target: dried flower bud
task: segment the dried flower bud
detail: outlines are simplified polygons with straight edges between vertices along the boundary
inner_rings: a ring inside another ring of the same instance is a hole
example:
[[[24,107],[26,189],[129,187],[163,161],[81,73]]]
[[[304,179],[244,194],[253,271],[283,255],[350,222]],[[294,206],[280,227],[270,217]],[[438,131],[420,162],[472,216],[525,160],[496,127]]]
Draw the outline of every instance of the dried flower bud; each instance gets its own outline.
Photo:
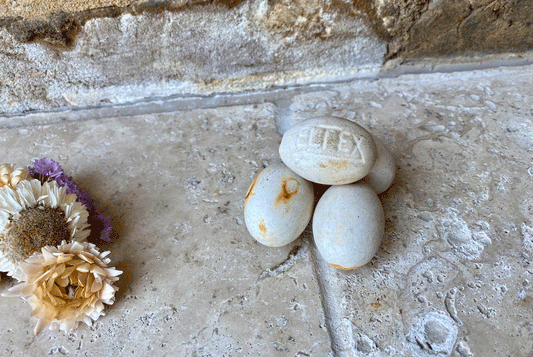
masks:
[[[23,261],[36,251],[40,251],[43,246],[57,246],[64,240],[68,242],[73,241],[85,241],[90,232],[88,221],[88,212],[84,205],[76,201],[76,194],[66,194],[66,188],[58,186],[55,181],[42,183],[38,180],[24,181],[19,182],[16,190],[9,188],[0,188],[0,271],[6,271],[10,276],[14,273],[19,262]]]
[[[78,327],[79,322],[84,322],[90,326],[93,321],[104,315],[104,304],[110,305],[114,303],[115,292],[119,289],[114,285],[122,271],[107,267],[111,260],[106,257],[110,252],[100,253],[93,244],[73,242],[69,243],[64,242],[58,247],[47,246],[42,248],[40,253],[35,253],[24,262],[19,264],[19,268],[13,276],[23,282],[10,289],[4,296],[21,296],[28,301],[33,310],[32,316],[37,318],[38,322],[34,330],[35,335],[47,326],[51,329],[59,329],[68,332]]]
[[[0,167],[0,187],[7,187],[12,189],[16,189],[16,185],[23,180],[28,180],[31,178],[29,168],[20,168],[14,169],[12,165],[8,164],[2,164]]]

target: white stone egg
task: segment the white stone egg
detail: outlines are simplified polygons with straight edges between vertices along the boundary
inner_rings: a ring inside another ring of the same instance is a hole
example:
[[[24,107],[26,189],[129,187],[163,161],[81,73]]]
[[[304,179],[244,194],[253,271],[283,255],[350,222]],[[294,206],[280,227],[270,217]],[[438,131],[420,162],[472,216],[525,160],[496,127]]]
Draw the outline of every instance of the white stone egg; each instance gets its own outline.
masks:
[[[393,157],[390,151],[378,140],[374,139],[377,147],[377,158],[369,174],[364,179],[375,191],[378,194],[382,193],[388,189],[392,183],[394,179],[396,171],[396,165]]]
[[[251,235],[258,241],[266,246],[275,247],[284,246],[299,237],[311,219],[314,201],[314,192],[312,184],[295,173],[282,163],[269,166],[259,173],[252,183],[245,198],[244,215],[247,228]]]
[[[328,263],[337,268],[345,270],[355,269],[368,263],[376,253],[383,237],[385,220],[382,205],[374,190],[366,183],[360,182],[354,184],[335,186],[330,187],[319,200],[313,218],[313,233],[316,246],[321,255]]]
[[[295,125],[284,133],[279,149],[280,157],[285,164],[298,174],[309,181],[327,185],[339,185],[352,183],[361,179],[369,173],[376,160],[377,150],[374,140],[368,131],[354,122],[345,119],[332,117],[325,117],[305,120]]]

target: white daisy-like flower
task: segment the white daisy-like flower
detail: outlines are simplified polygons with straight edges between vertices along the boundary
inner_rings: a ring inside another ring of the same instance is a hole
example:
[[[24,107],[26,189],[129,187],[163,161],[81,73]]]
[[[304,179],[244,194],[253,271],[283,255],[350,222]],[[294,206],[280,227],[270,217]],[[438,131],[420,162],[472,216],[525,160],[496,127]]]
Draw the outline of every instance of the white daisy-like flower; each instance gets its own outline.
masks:
[[[8,275],[13,275],[19,262],[23,261],[45,246],[58,246],[63,241],[75,241],[84,242],[90,233],[88,221],[89,214],[85,206],[80,202],[76,202],[77,196],[73,194],[66,194],[66,188],[58,186],[55,181],[42,183],[35,179],[30,181],[26,180],[20,181],[16,186],[16,190],[6,187],[0,188],[0,271],[8,272]]]
[[[79,322],[84,322],[91,327],[93,321],[104,315],[104,304],[110,305],[114,303],[115,295],[118,288],[112,284],[117,281],[122,271],[107,267],[111,260],[106,257],[110,252],[100,253],[93,244],[86,242],[82,243],[74,242],[68,243],[64,241],[59,247],[46,246],[20,264],[14,276],[22,282],[9,290],[4,296],[22,296],[31,306],[33,310],[32,316],[37,317],[38,321],[33,333],[38,334],[47,326],[52,330],[58,329],[68,332],[78,327]]]
[[[14,169],[13,165],[7,164],[2,164],[0,167],[0,187],[7,187],[12,189],[16,189],[16,185],[21,181],[31,179],[30,172],[28,168],[20,168]]]

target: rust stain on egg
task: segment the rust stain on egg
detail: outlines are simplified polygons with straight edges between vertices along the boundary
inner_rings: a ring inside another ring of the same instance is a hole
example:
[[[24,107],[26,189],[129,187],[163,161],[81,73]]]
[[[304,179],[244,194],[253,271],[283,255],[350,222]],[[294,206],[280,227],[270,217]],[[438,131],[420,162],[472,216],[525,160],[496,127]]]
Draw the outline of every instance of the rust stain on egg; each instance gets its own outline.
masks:
[[[351,268],[346,268],[340,265],[332,263],[328,263],[332,266],[338,269],[346,271],[353,270],[359,268],[361,267],[359,266]]]
[[[283,177],[282,180],[281,190],[277,197],[275,201],[275,206],[278,206],[280,204],[288,204],[292,198],[294,196],[297,194],[300,186],[300,182],[296,179]]]
[[[329,161],[326,163],[321,163],[319,166],[320,168],[327,169],[331,167],[334,169],[338,169],[339,170],[348,168],[349,162],[348,158],[343,160],[333,160]]]
[[[257,175],[252,182],[245,197],[245,206],[247,202],[249,197],[254,195],[256,194],[252,192],[256,184],[258,177]]]
[[[267,230],[266,225],[264,219],[261,219],[259,225],[259,230],[264,234],[266,234]]]
[[[346,159],[341,161],[336,162],[336,167],[339,169],[344,169],[348,167],[349,161],[350,160]]]
[[[340,169],[345,169],[347,168],[349,164],[349,160],[348,159],[344,159],[342,160],[336,160],[332,162],[331,161],[331,165],[337,169],[342,170]]]

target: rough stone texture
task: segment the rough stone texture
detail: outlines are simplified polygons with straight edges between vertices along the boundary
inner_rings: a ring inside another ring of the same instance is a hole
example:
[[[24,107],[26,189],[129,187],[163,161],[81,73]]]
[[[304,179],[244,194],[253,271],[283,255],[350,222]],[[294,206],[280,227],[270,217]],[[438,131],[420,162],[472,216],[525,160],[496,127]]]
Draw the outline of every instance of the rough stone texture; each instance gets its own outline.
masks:
[[[290,102],[290,112],[285,118],[287,125],[326,114],[352,119],[369,129],[391,149],[400,168],[393,186],[381,196],[387,221],[384,243],[372,263],[351,273],[337,271],[320,261],[317,268],[329,303],[327,313],[333,332],[333,340],[338,356],[447,356],[530,356],[533,352],[533,289],[532,285],[533,189],[533,93],[532,89],[533,67],[520,70],[506,69],[465,73],[422,75],[335,87],[330,90],[296,96]]]
[[[231,8],[240,4],[244,0],[207,0],[203,1],[187,0],[136,1],[126,0],[111,0],[84,2],[79,1],[63,2],[43,0],[22,5],[18,2],[14,4],[9,0],[11,6],[4,7],[4,12],[0,16],[0,28],[5,27],[18,41],[27,42],[38,40],[43,41],[48,44],[56,45],[65,50],[72,46],[77,36],[87,21],[95,18],[116,17],[122,14],[140,15],[146,13],[156,14],[167,11],[183,11],[190,12],[198,6],[221,5]]]
[[[245,91],[290,85],[377,76],[385,61],[396,58],[397,63],[424,57],[463,56],[530,50],[533,46],[533,7],[529,1],[455,0],[352,0],[186,0],[144,1],[121,0],[81,1],[0,1],[0,113],[15,113],[71,106],[93,106],[105,103],[124,103],[155,97]]]
[[[67,51],[37,43],[21,43],[4,29],[0,29],[0,64],[0,113],[13,113],[70,106],[92,106],[108,103],[121,103],[156,97],[165,97],[178,94],[210,94],[218,92],[232,92],[327,79],[360,76],[377,71],[381,65],[386,46],[362,22],[336,22],[329,20],[331,33],[344,38],[340,40],[311,39],[304,41],[286,39],[278,41],[259,29],[264,15],[260,8],[242,6],[233,10],[222,7],[211,6],[185,12],[138,15],[125,14],[115,18],[100,18],[87,21],[72,50]]]
[[[109,7],[113,6],[124,7],[137,2],[132,0],[102,0],[82,1],[78,0],[62,1],[61,2],[52,0],[32,0],[34,1],[23,0],[19,1],[15,0],[0,0],[0,16],[5,17],[20,17],[27,20],[38,19],[45,19],[49,16],[61,12],[78,12],[90,10],[98,8]]]
[[[111,215],[118,235],[115,242],[103,247],[110,249],[113,265],[124,272],[118,283],[117,301],[92,328],[84,327],[69,335],[46,330],[35,338],[32,332],[35,321],[30,319],[30,307],[20,299],[0,298],[0,309],[3,313],[0,354],[16,356],[65,354],[70,356],[109,355],[246,356],[327,355],[330,348],[317,282],[312,267],[308,240],[299,240],[284,248],[270,249],[255,242],[247,233],[243,220],[244,195],[254,175],[265,165],[278,159],[276,149],[280,139],[274,128],[273,104],[238,107],[62,123],[1,130],[2,160],[22,165],[45,155],[58,160],[97,200],[104,212]],[[1,289],[7,289],[13,282],[3,277]]]
[[[247,0],[198,0],[135,1],[131,0],[55,1],[46,0],[32,1],[0,0],[0,27],[5,27],[21,42],[41,39],[54,44],[71,46],[77,34],[89,19],[104,17],[115,17],[124,13],[139,14],[145,12],[178,11],[192,12],[200,5],[220,4],[231,8],[244,4],[260,9],[262,18],[261,25],[269,33],[284,38],[317,38],[326,39],[337,36],[331,25],[339,22],[351,23],[363,17],[376,34],[390,42],[387,58],[401,57],[408,58],[465,54],[530,50],[533,44],[533,28],[531,19],[533,15],[533,6],[529,1],[513,0],[356,0],[351,1],[335,0]],[[244,21],[251,21],[256,14],[244,14]]]
[[[413,8],[416,20],[406,26],[404,16],[397,16],[395,20],[402,25],[392,25],[393,31],[398,31],[391,43],[388,54],[389,58],[399,55],[404,58],[431,57],[458,55],[469,55],[479,53],[499,53],[507,51],[527,51],[533,49],[533,4],[528,1],[513,0],[509,1],[497,0],[437,0],[432,2],[426,1],[414,1],[418,6]],[[402,4],[403,0],[396,3]]]
[[[138,1],[126,0],[71,1],[63,2],[43,0],[29,2],[8,0],[0,0],[0,27],[5,27],[18,39],[25,42],[39,39],[55,44],[70,46],[83,25],[90,19],[102,17],[114,17],[124,13],[136,15],[144,13],[158,13],[166,11],[190,12],[200,6],[221,5],[231,8],[241,5],[245,0],[166,0],[154,1],[142,0]],[[289,37],[297,35],[308,39],[318,37],[325,39],[337,35],[331,27],[338,22],[351,22],[362,17],[366,18],[369,24],[376,24],[370,3],[362,0],[352,2],[339,0],[300,0],[296,1],[278,0],[248,0],[247,5],[258,9],[260,13],[244,14],[245,21],[252,21],[254,17],[261,16],[261,25],[271,33]]]
[[[517,0],[506,1],[500,0],[415,0],[406,1],[402,0],[374,0],[373,5],[379,23],[390,37],[387,58],[400,57],[404,59],[424,57],[434,57],[458,55],[470,55],[482,53],[500,53],[508,51],[530,51],[533,45],[533,7],[530,2]]]
[[[193,356],[205,355],[298,356],[530,356],[533,351],[533,185],[533,66],[457,73],[416,75],[248,95],[229,95],[200,99],[177,99],[129,106],[5,117],[0,121],[3,161],[21,164],[44,154],[60,161],[76,180],[95,195],[104,212],[112,215],[118,232],[116,242],[108,246],[115,266],[124,270],[116,302],[93,328],[82,327],[71,335],[46,332],[34,338],[28,305],[19,300],[1,298],[0,347],[3,355],[53,354],[126,356],[135,353]],[[319,258],[308,229],[296,242],[284,248],[268,248],[254,243],[243,223],[243,198],[255,174],[265,165],[277,160],[280,137],[275,131],[274,120],[280,133],[299,121],[326,114],[353,120],[366,127],[392,151],[400,170],[394,184],[381,196],[387,221],[384,241],[376,257],[365,267],[346,273],[331,268]],[[0,288],[5,289],[14,282],[2,280]],[[196,106],[217,109],[187,109]]]

